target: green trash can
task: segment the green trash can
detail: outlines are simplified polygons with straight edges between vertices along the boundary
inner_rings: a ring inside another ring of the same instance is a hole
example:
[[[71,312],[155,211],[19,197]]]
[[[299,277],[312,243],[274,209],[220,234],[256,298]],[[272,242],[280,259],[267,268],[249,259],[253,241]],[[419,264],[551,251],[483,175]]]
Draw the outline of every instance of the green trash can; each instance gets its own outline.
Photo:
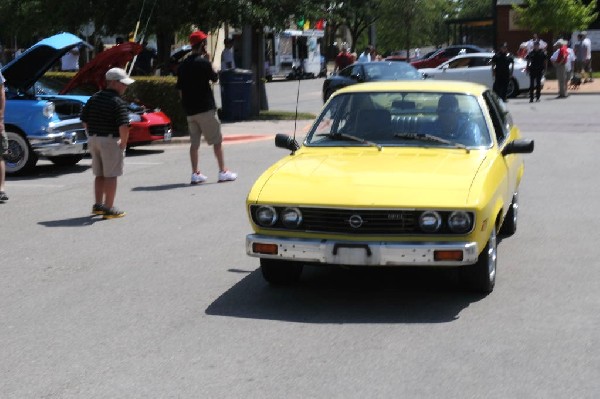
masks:
[[[252,81],[253,74],[251,70],[235,69],[221,71],[219,76],[221,95],[221,119],[225,121],[236,121],[249,119],[251,115],[251,102],[253,79]]]

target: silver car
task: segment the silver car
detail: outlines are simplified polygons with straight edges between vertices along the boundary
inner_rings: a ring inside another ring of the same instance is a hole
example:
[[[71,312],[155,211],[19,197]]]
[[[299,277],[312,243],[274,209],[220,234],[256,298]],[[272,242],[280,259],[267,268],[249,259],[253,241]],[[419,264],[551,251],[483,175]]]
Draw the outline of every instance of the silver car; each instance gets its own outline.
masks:
[[[435,68],[425,68],[420,70],[427,79],[454,80],[471,82],[485,85],[491,89],[493,87],[494,79],[491,69],[491,60],[494,55],[493,51],[483,53],[475,53],[459,55],[443,63]],[[509,83],[507,97],[514,97],[523,92],[528,92],[530,84],[530,80],[526,70],[527,61],[521,58],[515,58],[513,77]],[[546,79],[542,76],[542,88]]]

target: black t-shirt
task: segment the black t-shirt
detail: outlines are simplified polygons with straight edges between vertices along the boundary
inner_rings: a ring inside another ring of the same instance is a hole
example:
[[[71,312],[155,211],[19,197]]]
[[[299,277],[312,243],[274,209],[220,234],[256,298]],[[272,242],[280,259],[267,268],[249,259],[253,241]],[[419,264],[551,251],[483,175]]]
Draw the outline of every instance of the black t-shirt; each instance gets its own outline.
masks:
[[[216,106],[210,82],[215,82],[219,79],[209,60],[197,54],[192,54],[182,62],[178,68],[176,88],[181,91],[182,97],[182,103],[185,113],[189,116],[215,109]]]
[[[534,50],[529,53],[526,57],[529,67],[530,72],[542,72],[545,68],[546,55],[544,50],[538,49],[539,50]]]
[[[87,124],[89,135],[105,136],[112,135],[119,138],[119,127],[125,125],[129,125],[129,114],[127,104],[116,91],[109,89],[105,89],[94,94],[87,102],[83,108],[80,118],[83,122]]]
[[[510,74],[510,68],[511,64],[514,64],[514,60],[512,56],[506,53],[498,52],[492,58],[492,65],[495,65],[496,78],[509,78]]]

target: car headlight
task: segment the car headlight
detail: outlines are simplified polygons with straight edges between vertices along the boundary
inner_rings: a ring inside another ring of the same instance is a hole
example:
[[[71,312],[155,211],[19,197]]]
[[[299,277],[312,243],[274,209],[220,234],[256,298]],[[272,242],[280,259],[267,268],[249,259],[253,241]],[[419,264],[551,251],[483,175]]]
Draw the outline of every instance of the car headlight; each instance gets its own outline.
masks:
[[[44,106],[43,111],[43,115],[49,119],[53,117],[55,110],[55,104],[52,102],[47,102]]]
[[[471,228],[471,217],[469,213],[461,211],[455,211],[450,214],[448,218],[448,226],[451,231],[455,233],[467,233]]]
[[[302,222],[302,216],[301,211],[297,208],[285,208],[281,214],[281,221],[284,226],[288,228],[297,228]]]
[[[441,217],[439,213],[435,211],[425,211],[420,215],[419,220],[419,226],[422,231],[426,233],[434,233],[438,231],[441,227],[442,221]]]
[[[270,206],[261,206],[255,211],[256,222],[260,225],[264,227],[270,227],[276,224],[278,218],[276,210]]]

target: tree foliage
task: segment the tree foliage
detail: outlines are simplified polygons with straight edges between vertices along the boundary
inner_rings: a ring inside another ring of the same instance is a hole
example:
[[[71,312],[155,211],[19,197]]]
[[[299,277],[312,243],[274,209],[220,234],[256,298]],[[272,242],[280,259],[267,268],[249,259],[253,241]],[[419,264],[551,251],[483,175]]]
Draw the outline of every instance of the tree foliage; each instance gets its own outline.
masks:
[[[528,27],[534,31],[541,33],[551,33],[558,34],[561,32],[569,32],[586,29],[598,16],[597,10],[597,1],[593,0],[586,5],[580,0],[526,0],[524,5],[520,6],[513,6],[518,16],[520,25]]]

